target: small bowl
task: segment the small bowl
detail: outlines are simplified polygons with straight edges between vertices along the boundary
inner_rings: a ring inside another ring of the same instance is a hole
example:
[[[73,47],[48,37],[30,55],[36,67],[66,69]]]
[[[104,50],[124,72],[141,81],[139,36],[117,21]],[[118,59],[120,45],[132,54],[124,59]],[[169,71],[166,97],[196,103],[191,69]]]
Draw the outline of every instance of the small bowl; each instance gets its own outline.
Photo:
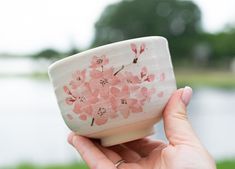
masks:
[[[91,138],[100,139],[103,146],[110,146],[142,138],[154,134],[154,124],[158,122],[162,116],[162,112],[171,95],[176,89],[176,84],[167,41],[164,37],[147,37],[123,41],[95,48],[66,58],[53,63],[49,68],[49,77],[54,87],[57,100],[59,106],[64,120],[68,127],[77,134]]]

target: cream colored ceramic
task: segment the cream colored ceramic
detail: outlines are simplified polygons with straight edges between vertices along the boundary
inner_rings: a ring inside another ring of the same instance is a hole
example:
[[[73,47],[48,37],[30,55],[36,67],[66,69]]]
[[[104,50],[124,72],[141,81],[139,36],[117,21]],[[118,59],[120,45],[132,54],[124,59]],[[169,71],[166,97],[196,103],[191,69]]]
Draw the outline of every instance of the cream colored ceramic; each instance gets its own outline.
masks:
[[[59,106],[64,120],[70,129],[80,135],[92,138],[100,138],[103,146],[109,146],[141,138],[149,135],[154,134],[153,125],[161,119],[162,111],[173,91],[177,90],[167,41],[164,37],[146,37],[114,43],[96,48],[71,56],[56,62],[49,67],[49,76],[54,87],[57,100]]]

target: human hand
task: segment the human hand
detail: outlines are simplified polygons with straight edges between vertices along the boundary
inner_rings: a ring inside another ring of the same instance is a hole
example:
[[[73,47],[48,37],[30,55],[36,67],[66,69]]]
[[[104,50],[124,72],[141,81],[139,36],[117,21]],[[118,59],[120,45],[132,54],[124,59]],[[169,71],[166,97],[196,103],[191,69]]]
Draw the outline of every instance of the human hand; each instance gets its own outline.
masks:
[[[201,144],[193,130],[187,118],[186,106],[188,105],[192,94],[192,89],[188,87],[175,91],[167,104],[163,113],[164,130],[169,143],[165,143],[161,141],[155,141],[146,138],[110,147],[102,147],[98,142],[89,140],[88,138],[76,135],[73,133],[69,135],[68,142],[74,146],[91,169],[116,169],[114,168],[123,169],[216,169],[214,161],[205,148]],[[122,159],[126,161],[115,167],[115,164]]]

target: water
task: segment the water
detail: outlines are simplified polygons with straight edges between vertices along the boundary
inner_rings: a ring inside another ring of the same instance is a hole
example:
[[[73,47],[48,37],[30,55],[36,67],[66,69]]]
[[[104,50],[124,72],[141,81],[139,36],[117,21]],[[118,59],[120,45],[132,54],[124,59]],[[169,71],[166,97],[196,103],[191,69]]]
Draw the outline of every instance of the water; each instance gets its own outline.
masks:
[[[0,89],[0,140],[0,166],[5,165],[18,164],[16,163],[29,162],[42,164],[51,163],[64,163],[72,161],[76,159],[76,155],[72,149],[67,143],[66,139],[69,132],[60,115],[55,100],[51,86],[48,81],[42,81],[26,79],[0,79],[1,88]]]
[[[50,60],[42,59],[44,58],[37,59],[33,59],[25,57],[26,58],[19,57],[21,58],[10,58],[6,57],[2,58],[0,56],[0,75],[6,75],[25,74],[31,74],[32,72],[36,72],[40,73],[41,72],[43,73],[47,71],[47,68],[51,62]]]
[[[0,166],[7,165],[15,165],[23,162],[27,162],[39,164],[57,163],[67,163],[72,162],[80,158],[76,152],[68,145],[66,140],[69,132],[62,119],[59,113],[52,88],[48,81],[44,80],[37,80],[22,78],[5,78],[0,80]],[[192,101],[189,107],[189,118],[203,143],[216,159],[222,159],[231,157],[235,157],[235,136],[233,133],[235,129],[235,114],[234,110],[235,100],[235,90],[223,90],[207,88],[203,88],[195,91]],[[164,138],[162,124],[156,127],[159,132],[153,137],[160,138]]]
[[[227,159],[235,157],[235,136],[234,132],[235,128],[235,109],[234,111],[235,105],[235,90],[228,90],[208,88],[202,88],[196,89],[194,91],[193,97],[188,108],[188,113],[189,119],[193,127],[200,139],[203,144],[212,155],[215,159],[220,160]],[[166,139],[165,137],[162,123],[156,127],[157,132],[153,138],[160,138],[164,140]]]

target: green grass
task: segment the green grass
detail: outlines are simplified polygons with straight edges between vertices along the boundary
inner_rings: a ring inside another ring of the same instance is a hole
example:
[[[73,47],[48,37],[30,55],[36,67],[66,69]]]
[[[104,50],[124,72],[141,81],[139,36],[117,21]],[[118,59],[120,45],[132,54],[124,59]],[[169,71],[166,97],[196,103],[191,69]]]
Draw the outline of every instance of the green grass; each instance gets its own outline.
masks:
[[[0,166],[0,169],[89,169],[86,164],[82,163],[75,163],[64,165],[60,165],[58,164],[42,166],[36,165],[25,163],[26,164],[21,164],[17,166],[13,167],[7,167],[1,168]]]
[[[223,161],[217,162],[217,169],[235,169],[235,160],[225,160],[227,161]]]
[[[0,169],[89,169],[86,164],[82,163],[71,163],[73,164],[61,165],[51,165],[41,166],[29,164],[21,164],[15,167],[7,167],[1,168],[0,166]],[[217,165],[217,169],[235,169],[235,160],[224,160],[226,161],[221,161],[217,162],[216,167]]]
[[[186,70],[179,70],[174,72],[177,80],[177,86],[179,87],[183,87],[187,85],[189,86],[196,87],[206,86],[210,87],[227,88],[235,88],[235,73],[219,71],[202,71],[196,70],[198,71]]]

